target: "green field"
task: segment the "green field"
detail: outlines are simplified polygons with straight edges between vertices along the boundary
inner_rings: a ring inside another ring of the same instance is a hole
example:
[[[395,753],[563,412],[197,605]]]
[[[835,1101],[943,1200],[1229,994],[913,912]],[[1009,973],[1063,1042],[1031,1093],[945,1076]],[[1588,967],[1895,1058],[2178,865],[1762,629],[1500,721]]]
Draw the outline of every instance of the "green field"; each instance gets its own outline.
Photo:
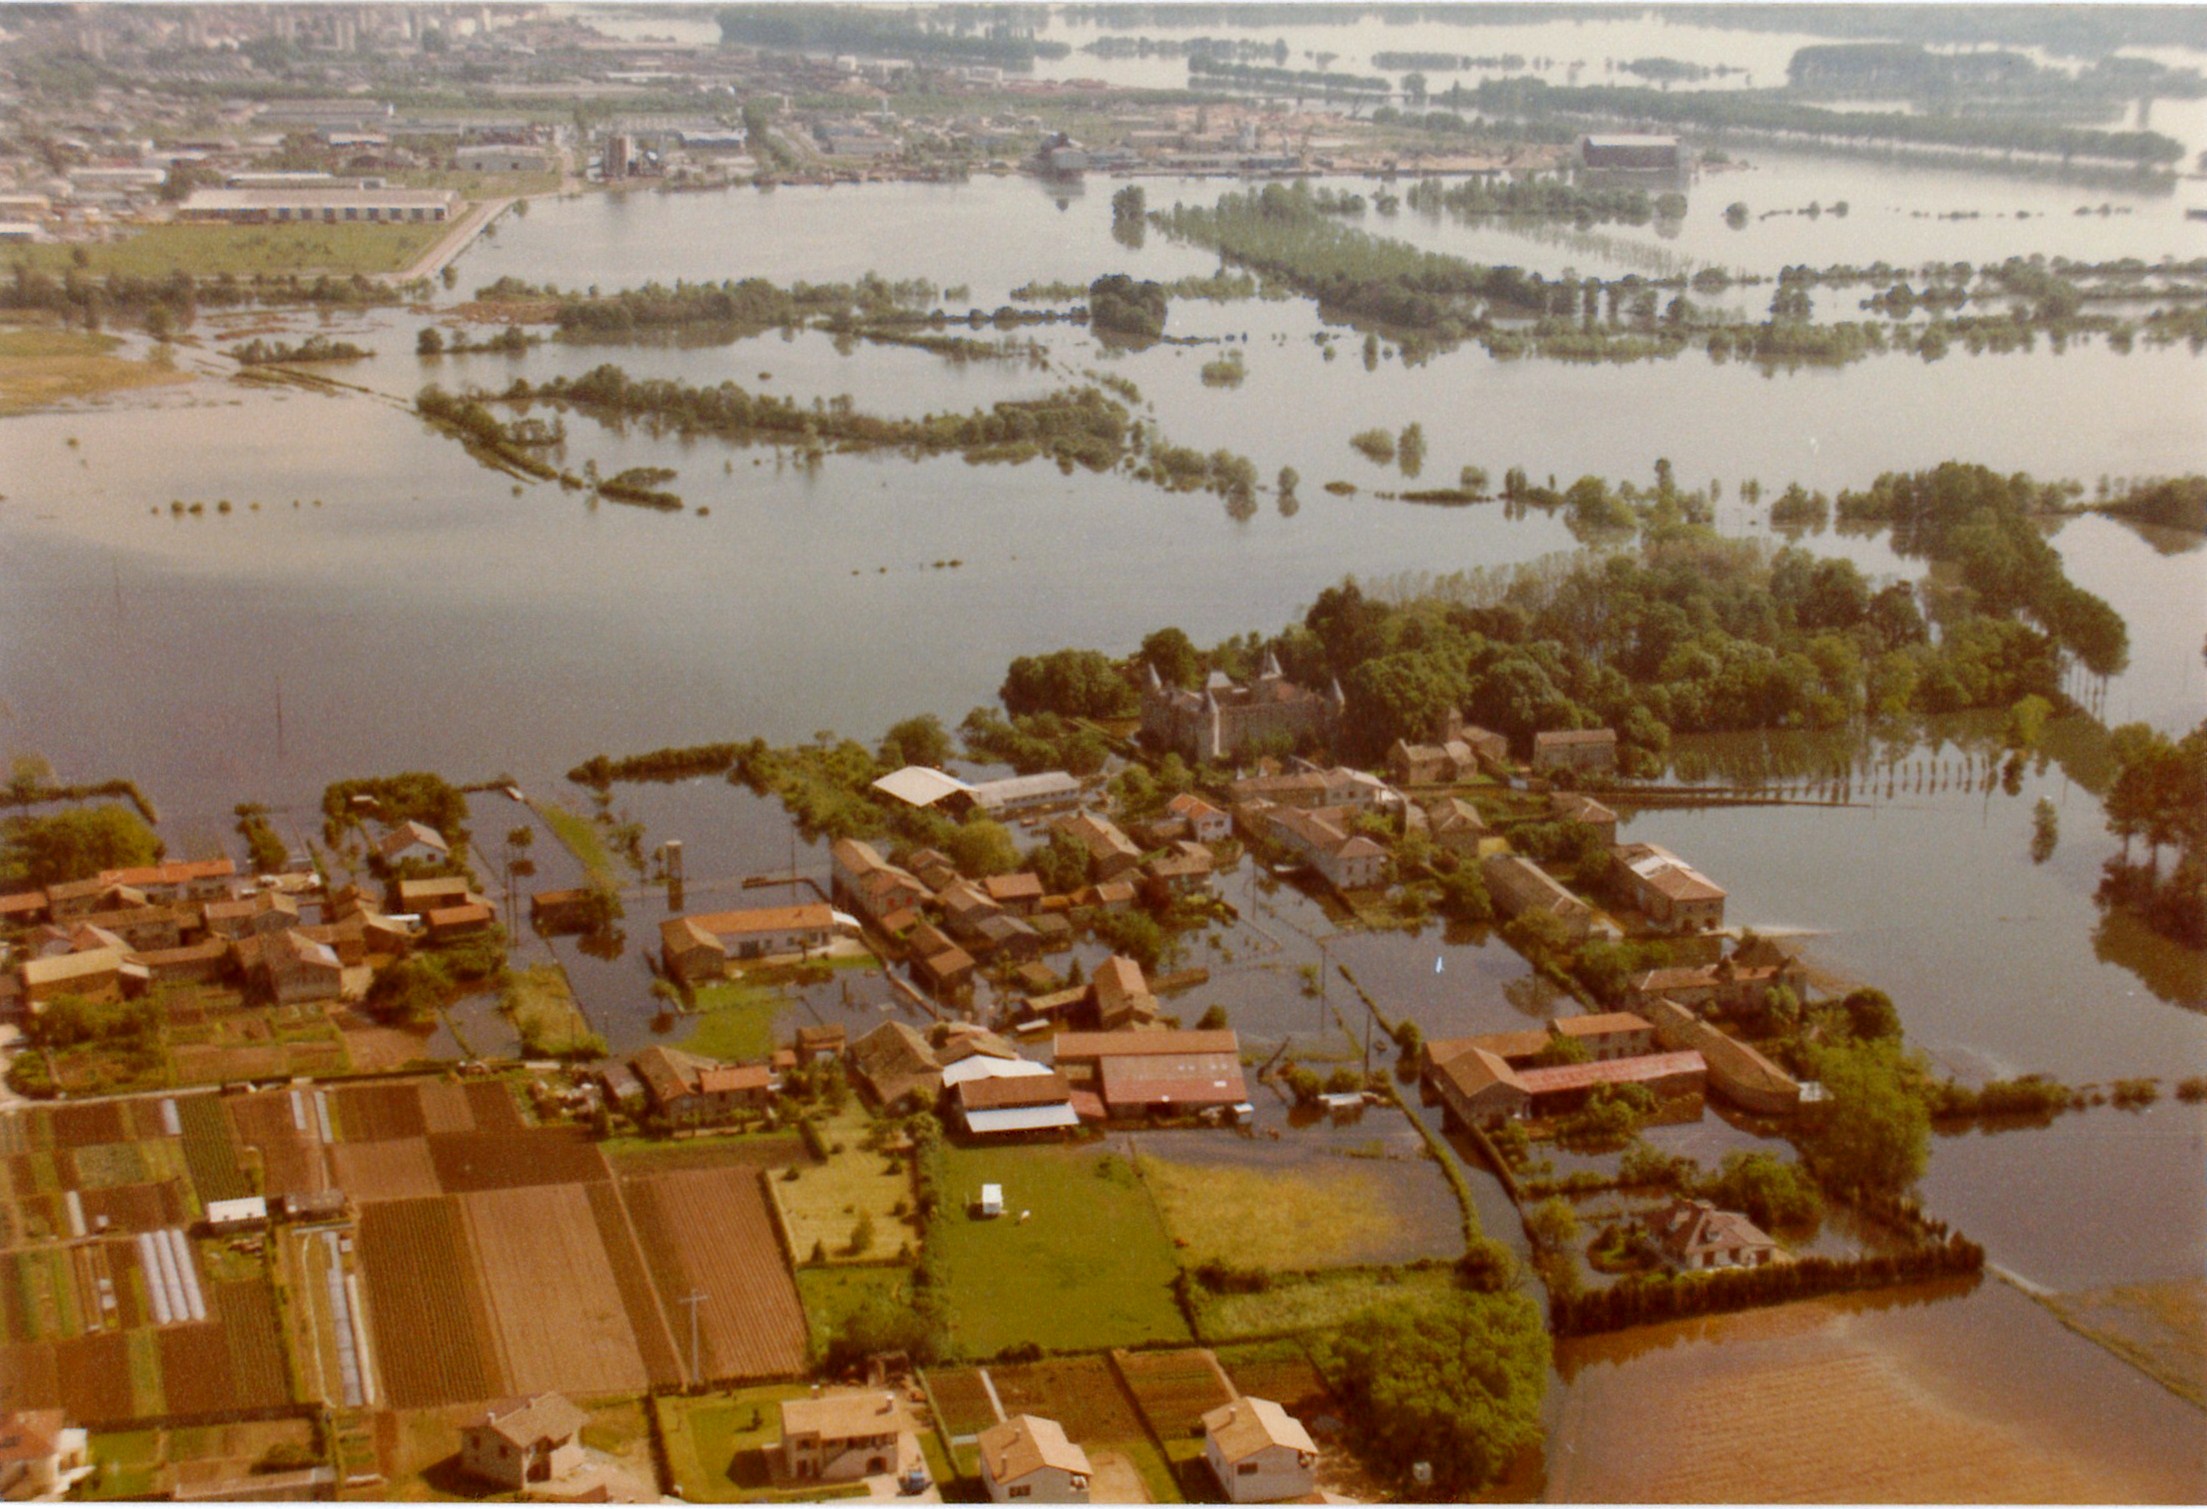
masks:
[[[730,1061],[765,1059],[773,1050],[775,1022],[791,1003],[781,991],[735,979],[702,987],[694,993],[696,1010],[687,1033],[675,1046],[690,1053]]]
[[[950,1345],[957,1354],[983,1358],[1029,1341],[1051,1350],[1083,1350],[1190,1337],[1171,1290],[1178,1269],[1169,1237],[1146,1189],[1125,1159],[1091,1150],[1030,1146],[944,1150],[944,1184],[927,1235],[947,1280],[945,1312]],[[968,1213],[985,1182],[1003,1186],[1006,1215],[989,1221]]]
[[[898,1208],[909,1212],[915,1203],[908,1163],[903,1156],[867,1150],[863,1143],[874,1124],[864,1111],[854,1104],[818,1125],[823,1140],[829,1148],[842,1147],[824,1163],[803,1165],[795,1179],[776,1177],[770,1185],[789,1228],[792,1248],[800,1262],[809,1261],[817,1246],[827,1264],[875,1262],[895,1256],[904,1244],[918,1245],[918,1232]],[[871,1216],[873,1237],[863,1251],[853,1248],[853,1234],[862,1216]]]
[[[1450,1257],[1462,1246],[1458,1210],[1431,1165],[1406,1166],[1377,1160],[1319,1157],[1294,1166],[1259,1167],[1215,1162],[1180,1162],[1144,1154],[1139,1165],[1174,1238],[1182,1244],[1189,1264],[1216,1261],[1240,1268],[1302,1270],[1427,1256]],[[1419,1179],[1432,1184],[1434,1197],[1423,1212],[1404,1197],[1414,1192],[1403,1187]]]
[[[796,1272],[797,1285],[815,1352],[822,1353],[846,1318],[876,1296],[900,1307],[909,1300],[909,1271],[901,1266],[803,1267]]]
[[[1348,1269],[1312,1276],[1283,1276],[1261,1293],[1215,1295],[1199,1289],[1195,1307],[1199,1331],[1206,1342],[1280,1336],[1332,1328],[1375,1306],[1404,1299],[1425,1300],[1441,1306],[1457,1291],[1451,1271],[1443,1266],[1427,1269]]]
[[[592,1029],[576,1003],[564,969],[557,963],[536,965],[509,975],[503,1003],[520,1035],[525,1052],[531,1056],[563,1057],[575,1054],[603,1054],[604,1042]]]
[[[539,800],[531,804],[534,812],[552,831],[554,835],[584,867],[590,884],[600,889],[617,890],[620,884],[615,858],[606,845],[598,825],[567,808],[548,801]]]
[[[10,248],[6,259],[10,267],[21,262],[58,277],[74,265],[77,250],[86,252],[85,272],[97,276],[112,273],[142,277],[162,277],[178,269],[199,277],[330,273],[338,275],[396,273],[416,262],[452,225],[446,224],[319,224],[247,225],[161,224],[147,226],[119,241],[80,245],[55,244]]]

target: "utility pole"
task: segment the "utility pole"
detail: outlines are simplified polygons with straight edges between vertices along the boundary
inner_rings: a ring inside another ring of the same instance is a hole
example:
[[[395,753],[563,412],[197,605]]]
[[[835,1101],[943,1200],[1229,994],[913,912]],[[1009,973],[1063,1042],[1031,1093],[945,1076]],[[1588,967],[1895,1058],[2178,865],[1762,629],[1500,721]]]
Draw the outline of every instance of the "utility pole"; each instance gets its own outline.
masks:
[[[680,1300],[689,1310],[691,1341],[691,1383],[694,1388],[702,1382],[700,1363],[700,1336],[698,1306],[709,1297],[704,1291],[698,1290],[682,1296]]]

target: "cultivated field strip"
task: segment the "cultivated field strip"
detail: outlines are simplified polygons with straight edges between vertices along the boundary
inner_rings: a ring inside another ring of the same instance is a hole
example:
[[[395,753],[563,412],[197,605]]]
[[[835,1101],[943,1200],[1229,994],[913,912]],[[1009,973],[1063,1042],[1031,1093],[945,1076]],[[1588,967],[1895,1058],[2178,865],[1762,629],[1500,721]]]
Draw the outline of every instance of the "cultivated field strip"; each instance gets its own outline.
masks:
[[[482,1192],[459,1198],[476,1250],[508,1384],[517,1394],[556,1390],[572,1394],[639,1392],[650,1382],[584,1186],[567,1185]]]
[[[499,1398],[511,1392],[496,1362],[490,1319],[456,1201],[446,1198],[383,1202],[363,1209],[359,1224],[359,1252],[366,1272],[372,1337],[390,1405],[404,1409]]]
[[[54,1346],[49,1341],[20,1344],[0,1345],[0,1410],[58,1409],[62,1402]]]
[[[1084,1356],[989,1368],[989,1374],[1006,1414],[1030,1413],[1057,1419],[1073,1440],[1134,1440],[1144,1438],[1144,1428],[1137,1410],[1107,1360],[1101,1356]]]
[[[625,1191],[668,1326],[686,1368],[690,1360],[691,1321],[684,1295],[703,1294],[697,1306],[698,1369],[706,1379],[749,1379],[796,1375],[806,1364],[808,1332],[795,1285],[775,1234],[758,1171],[734,1169],[679,1171],[632,1182]]]
[[[244,1197],[253,1193],[253,1185],[239,1164],[232,1126],[219,1096],[193,1095],[174,1101],[181,1129],[184,1155],[191,1180],[202,1204],[218,1200]]]
[[[443,1190],[451,1194],[547,1185],[600,1181],[609,1177],[604,1160],[584,1130],[568,1128],[435,1135],[425,1138]]]
[[[336,1182],[356,1203],[435,1196],[443,1192],[426,1140],[418,1137],[401,1140],[340,1143],[327,1149]]]
[[[1209,1411],[1232,1401],[1235,1395],[1210,1353],[1201,1348],[1160,1352],[1113,1352],[1112,1360],[1155,1435],[1162,1440],[1198,1435],[1202,1416]]]
[[[265,1283],[254,1281],[211,1284],[210,1293],[224,1333],[229,1357],[236,1408],[266,1408],[291,1402],[292,1394],[274,1297]]]
[[[351,1086],[335,1092],[337,1121],[346,1142],[359,1143],[418,1138],[427,1130],[417,1087],[412,1082],[383,1085]]]
[[[263,1166],[262,1192],[272,1197],[297,1193],[318,1193],[330,1187],[319,1116],[312,1095],[302,1091],[273,1091],[231,1098],[228,1105],[241,1141],[259,1150]]]
[[[472,1102],[466,1086],[446,1079],[419,1082],[416,1088],[425,1133],[449,1133],[474,1131],[478,1129]]]
[[[491,1134],[522,1131],[526,1126],[512,1093],[503,1082],[495,1080],[478,1080],[465,1085],[465,1095],[472,1117],[473,1130]]]
[[[53,1344],[60,1405],[73,1423],[91,1425],[129,1419],[135,1417],[129,1337],[122,1332],[87,1334]]]
[[[587,1199],[618,1288],[641,1359],[653,1386],[678,1386],[684,1381],[672,1337],[667,1328],[619,1191],[613,1183],[597,1183],[586,1187]]]

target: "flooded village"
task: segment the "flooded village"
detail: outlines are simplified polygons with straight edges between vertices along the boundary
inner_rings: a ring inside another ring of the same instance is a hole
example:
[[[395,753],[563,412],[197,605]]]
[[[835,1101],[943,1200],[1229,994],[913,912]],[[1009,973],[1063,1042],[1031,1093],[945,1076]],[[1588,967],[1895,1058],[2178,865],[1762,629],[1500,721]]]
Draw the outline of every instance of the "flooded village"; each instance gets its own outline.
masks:
[[[10,1498],[1156,1501],[2199,1501],[2207,1486],[2207,507],[2200,353],[2207,345],[2207,24],[2190,8],[1387,6],[0,5],[0,1439]]]

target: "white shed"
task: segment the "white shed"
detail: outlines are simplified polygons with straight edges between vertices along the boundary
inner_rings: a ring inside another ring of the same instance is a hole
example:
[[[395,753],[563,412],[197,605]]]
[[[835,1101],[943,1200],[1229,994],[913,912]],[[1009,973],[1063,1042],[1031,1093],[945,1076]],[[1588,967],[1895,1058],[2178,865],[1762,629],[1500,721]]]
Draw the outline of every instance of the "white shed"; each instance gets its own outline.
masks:
[[[990,1218],[1001,1216],[1004,1209],[1002,1186],[994,1183],[982,1185],[978,1205],[979,1215]]]
[[[206,1205],[206,1221],[210,1231],[218,1233],[247,1229],[266,1224],[268,1213],[265,1197],[252,1196],[211,1201]]]

